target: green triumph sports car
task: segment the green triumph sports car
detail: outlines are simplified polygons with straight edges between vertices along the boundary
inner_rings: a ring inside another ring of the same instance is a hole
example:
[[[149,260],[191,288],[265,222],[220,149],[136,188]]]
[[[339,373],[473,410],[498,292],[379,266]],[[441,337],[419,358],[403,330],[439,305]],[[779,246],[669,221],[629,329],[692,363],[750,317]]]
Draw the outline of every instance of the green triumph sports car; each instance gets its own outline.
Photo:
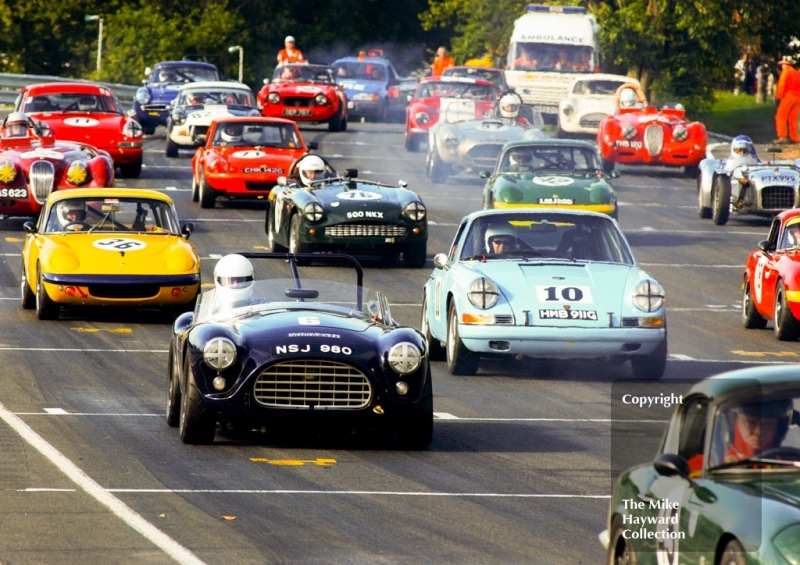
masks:
[[[710,565],[794,565],[800,563],[800,386],[800,364],[752,368],[725,373],[701,381],[680,397],[654,462],[627,469],[617,480],[613,488],[606,530],[600,534],[600,540],[608,550],[608,565],[670,565],[687,564]]]
[[[356,169],[348,169],[342,174],[337,173],[329,163],[317,155],[308,154],[297,159],[291,166],[287,177],[280,177],[277,185],[270,192],[265,224],[268,250],[301,253],[320,251],[395,258],[402,253],[405,266],[416,268],[424,267],[427,257],[427,209],[417,193],[407,189],[404,180],[394,186],[358,178]],[[299,173],[304,159],[320,160],[325,165],[322,174],[311,182],[302,180]]]
[[[608,181],[619,176],[617,171],[607,174],[602,171],[602,164],[598,150],[588,142],[576,140],[539,139],[514,141],[505,144],[496,163],[494,172],[482,171],[479,175],[487,180],[484,190],[484,209],[526,207],[552,208],[556,207],[600,212],[618,218],[616,193]]]

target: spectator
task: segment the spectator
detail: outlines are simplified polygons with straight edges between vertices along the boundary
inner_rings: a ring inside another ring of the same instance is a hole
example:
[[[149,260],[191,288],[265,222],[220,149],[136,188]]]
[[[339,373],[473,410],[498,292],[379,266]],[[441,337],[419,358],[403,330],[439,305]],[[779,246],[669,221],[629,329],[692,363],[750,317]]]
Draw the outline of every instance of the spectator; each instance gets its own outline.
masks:
[[[741,59],[737,61],[734,67],[734,76],[735,80],[734,95],[738,95],[740,91],[743,91],[746,77],[746,68],[748,60],[748,54],[743,52]]]
[[[777,138],[773,143],[777,144],[800,143],[800,134],[798,130],[798,117],[800,117],[800,73],[793,68],[794,62],[790,56],[784,56],[778,64],[782,67],[776,93],[776,99],[779,103],[775,118]]]
[[[454,58],[448,56],[446,47],[442,46],[437,50],[437,54],[433,62],[431,75],[435,77],[440,77],[445,69],[455,66]]]
[[[534,58],[532,58],[526,47],[523,45],[519,47],[519,56],[514,61],[511,70],[535,70],[538,65],[538,61]]]
[[[572,65],[568,57],[567,51],[564,49],[560,49],[558,55],[558,59],[555,59],[551,64],[551,69],[562,71],[567,71],[572,70]]]
[[[293,36],[287,36],[285,39],[285,48],[279,51],[277,58],[278,64],[289,63],[300,63],[305,62],[301,51],[295,47],[295,40]]]

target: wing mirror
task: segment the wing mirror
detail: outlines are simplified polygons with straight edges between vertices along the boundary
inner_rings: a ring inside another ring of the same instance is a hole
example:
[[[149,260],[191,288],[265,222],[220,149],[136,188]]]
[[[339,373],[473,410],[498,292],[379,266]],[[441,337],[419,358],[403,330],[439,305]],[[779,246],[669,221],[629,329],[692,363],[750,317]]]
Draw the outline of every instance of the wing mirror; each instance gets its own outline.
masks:
[[[774,244],[768,240],[759,241],[757,245],[759,249],[767,255],[773,252],[775,248]]]
[[[266,85],[268,85],[270,81],[269,78],[264,78],[263,80],[263,84]]]
[[[678,476],[682,478],[688,478],[690,471],[689,465],[686,459],[676,454],[661,454],[654,460],[654,468],[660,475],[668,477],[674,476]]]
[[[480,171],[478,176],[482,179],[486,179],[490,178],[491,174],[491,172],[487,170],[483,170],[481,171]]]
[[[287,184],[287,177],[285,176],[279,176],[277,180],[277,184],[280,186],[286,186]]]
[[[313,141],[306,143],[308,149],[311,150],[317,150],[319,146],[318,143],[319,142]]]
[[[346,169],[345,168],[345,172],[344,176],[348,178],[357,178],[358,176],[358,169],[350,168]]]
[[[141,81],[143,85],[147,85],[148,81],[148,79],[142,79],[142,81]]]
[[[195,228],[195,224],[192,222],[187,222],[187,223],[183,225],[181,231],[182,237],[186,238],[184,239],[189,239]]]
[[[23,224],[23,228],[25,232],[31,234],[35,234],[37,231],[35,223],[31,221],[27,221]]]
[[[402,179],[398,181],[398,186],[401,188],[405,188],[408,186],[408,182],[406,180],[402,180]]]
[[[446,269],[448,262],[448,258],[446,254],[442,253],[439,253],[434,256],[433,261],[434,267],[438,269]]]
[[[408,95],[407,96],[407,102],[410,103],[412,101],[413,97],[414,96],[410,94]]]

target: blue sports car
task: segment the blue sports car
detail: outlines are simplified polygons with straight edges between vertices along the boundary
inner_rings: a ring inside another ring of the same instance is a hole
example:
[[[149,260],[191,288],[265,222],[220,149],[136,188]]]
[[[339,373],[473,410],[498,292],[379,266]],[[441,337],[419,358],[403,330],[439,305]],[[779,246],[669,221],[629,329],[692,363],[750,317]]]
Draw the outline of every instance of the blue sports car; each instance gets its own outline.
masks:
[[[390,62],[382,57],[347,57],[336,60],[332,65],[335,69],[337,83],[345,89],[348,105],[349,116],[360,116],[384,122],[391,118],[403,115],[408,102],[408,95],[415,91],[417,80],[400,77]]]
[[[143,87],[137,90],[135,95],[131,117],[135,117],[142,126],[145,134],[153,134],[157,126],[166,126],[170,104],[176,97],[180,87],[186,83],[204,81],[220,81],[219,73],[214,65],[208,63],[183,60],[185,61],[167,61],[156,64],[152,69],[148,68],[145,73],[149,78],[143,80]]]
[[[430,342],[430,358],[445,357],[451,374],[475,375],[481,355],[523,355],[542,358],[607,358],[618,361],[630,360],[636,378],[660,378],[666,369],[667,341],[664,289],[646,272],[638,267],[629,246],[616,221],[604,214],[555,208],[548,210],[523,208],[514,210],[487,210],[471,213],[462,220],[449,253],[434,256],[434,270],[424,289],[421,330]]]

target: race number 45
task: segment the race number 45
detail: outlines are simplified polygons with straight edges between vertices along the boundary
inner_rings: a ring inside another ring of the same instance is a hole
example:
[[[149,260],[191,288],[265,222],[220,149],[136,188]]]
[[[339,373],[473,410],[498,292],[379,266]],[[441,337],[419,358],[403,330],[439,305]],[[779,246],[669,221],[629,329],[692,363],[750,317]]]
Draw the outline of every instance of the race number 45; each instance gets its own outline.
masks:
[[[536,285],[537,300],[541,303],[560,303],[583,304],[592,304],[593,300],[590,287],[586,286],[568,286],[554,285],[552,286]]]

